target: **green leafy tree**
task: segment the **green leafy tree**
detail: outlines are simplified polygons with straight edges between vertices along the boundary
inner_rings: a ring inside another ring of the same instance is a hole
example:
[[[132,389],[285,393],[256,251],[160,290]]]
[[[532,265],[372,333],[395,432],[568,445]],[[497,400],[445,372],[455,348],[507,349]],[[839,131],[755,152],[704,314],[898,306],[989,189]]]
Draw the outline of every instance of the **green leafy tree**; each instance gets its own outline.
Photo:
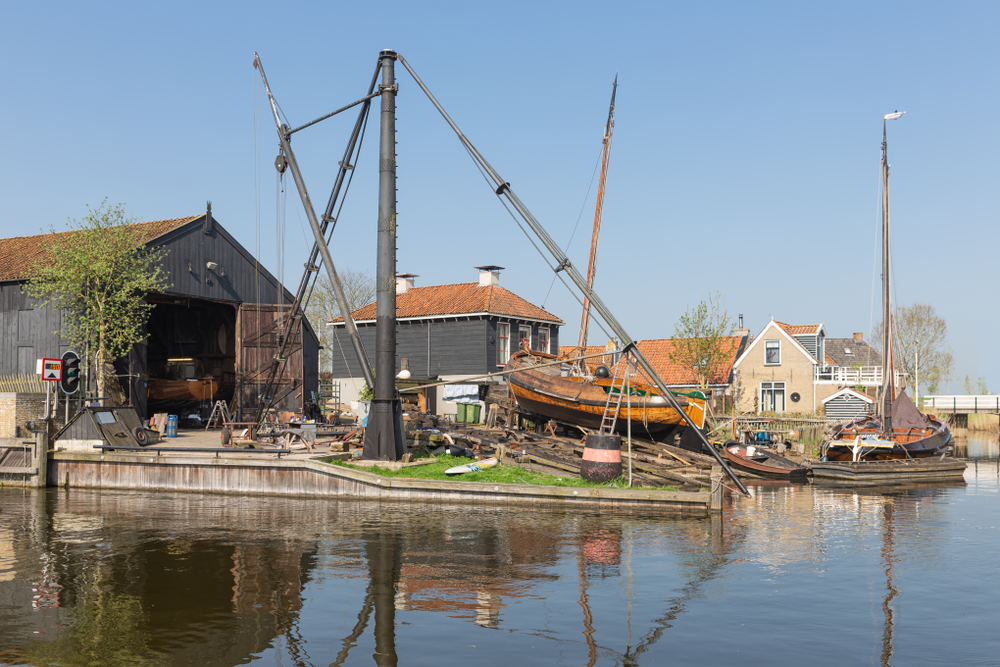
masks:
[[[84,219],[71,221],[69,233],[58,234],[53,226],[47,259],[32,269],[33,276],[26,287],[26,293],[44,305],[49,304],[64,312],[60,334],[68,344],[89,357],[88,363],[96,372],[98,396],[109,396],[109,390],[117,386],[113,363],[127,354],[133,345],[143,340],[145,327],[154,305],[145,301],[146,293],[166,290],[170,287],[161,264],[167,249],[146,249],[141,229],[132,224],[137,220],[127,216],[122,205],[110,206],[105,199],[96,209],[89,209]]]
[[[700,389],[705,390],[713,379],[730,360],[734,351],[732,339],[734,328],[725,307],[724,298],[718,292],[699,302],[696,306],[687,308],[675,325],[673,344],[668,356],[673,363],[691,370]]]

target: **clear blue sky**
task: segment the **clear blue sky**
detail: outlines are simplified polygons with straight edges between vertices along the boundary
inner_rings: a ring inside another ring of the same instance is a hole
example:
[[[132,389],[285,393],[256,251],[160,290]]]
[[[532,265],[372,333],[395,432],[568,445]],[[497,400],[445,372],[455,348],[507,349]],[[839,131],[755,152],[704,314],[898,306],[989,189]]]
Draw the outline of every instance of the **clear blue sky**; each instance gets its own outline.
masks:
[[[686,3],[174,3],[6,3],[1,31],[3,79],[0,235],[24,235],[79,217],[105,197],[145,220],[198,214],[210,198],[216,219],[276,270],[275,131],[261,99],[255,128],[253,52],[259,50],[278,101],[293,123],[302,123],[363,95],[381,48],[402,52],[462,128],[557,240],[565,244],[585,206],[569,256],[585,267],[594,193],[584,202],[599,153],[611,82],[619,73],[617,120],[596,288],[634,338],[669,337],[685,308],[716,290],[756,334],[771,317],[793,323],[824,323],[831,337],[871,330],[872,312],[881,117],[897,108],[909,113],[890,126],[896,299],[902,304],[930,302],[947,321],[959,375],[985,376],[1000,391],[996,258],[1000,244],[998,85],[1000,4],[994,2]],[[565,319],[564,342],[576,340],[580,309],[559,283],[547,297],[552,275],[486,187],[454,136],[400,67],[398,111],[399,271],[419,274],[417,285],[475,281],[477,264],[503,265],[502,284]],[[375,270],[377,130],[375,117],[332,251],[339,267]],[[324,205],[353,117],[346,115],[296,135],[293,144],[317,207]],[[286,216],[285,281],[296,284],[307,249],[305,218],[291,191]],[[260,141],[261,188],[255,188],[255,137]]]

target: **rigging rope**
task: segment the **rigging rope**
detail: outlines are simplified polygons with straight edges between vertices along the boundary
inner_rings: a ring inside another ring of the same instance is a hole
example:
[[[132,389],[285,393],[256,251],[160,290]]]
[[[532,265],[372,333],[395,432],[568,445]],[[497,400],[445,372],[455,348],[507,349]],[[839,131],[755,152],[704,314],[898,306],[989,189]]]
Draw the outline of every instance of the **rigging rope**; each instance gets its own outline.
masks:
[[[569,249],[574,239],[580,221],[589,199],[589,195],[598,169],[601,163],[603,152],[603,147],[597,158],[590,183],[589,183],[587,192],[576,222],[570,237],[567,243],[563,249],[563,252],[568,255]],[[557,276],[554,275],[552,281],[541,306],[543,310],[554,286]]]
[[[560,273],[560,269],[551,262],[549,258],[538,245],[534,239],[524,227],[521,221],[510,209],[504,199],[498,197],[498,199],[515,223],[538,253],[571,295],[577,301],[581,308],[583,308],[583,301],[567,283]],[[463,147],[478,170],[486,183],[491,192],[496,193],[487,175],[469,150],[463,142]],[[613,337],[598,320],[596,323],[599,328],[609,339]]]

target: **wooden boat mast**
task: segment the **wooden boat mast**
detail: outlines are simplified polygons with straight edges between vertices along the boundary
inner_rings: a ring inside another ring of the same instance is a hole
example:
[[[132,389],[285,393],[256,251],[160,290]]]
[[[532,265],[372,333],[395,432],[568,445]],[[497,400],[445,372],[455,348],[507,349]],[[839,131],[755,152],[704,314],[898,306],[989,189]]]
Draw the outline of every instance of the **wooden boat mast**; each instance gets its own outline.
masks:
[[[595,215],[587,277],[587,284],[589,288],[593,288],[596,270],[596,261],[603,209],[606,179],[609,162],[614,122],[615,98],[617,86],[617,76],[616,74],[603,141],[602,164],[597,197]],[[583,308],[578,346],[582,349],[586,349],[591,305],[588,297],[584,296]]]
[[[890,276],[890,232],[889,165],[887,155],[887,120],[898,120],[904,112],[895,112],[884,116],[881,168],[883,198],[882,203],[882,292],[883,317],[882,346],[883,351],[882,368],[883,379],[882,388],[882,436],[889,438],[893,434],[891,409],[894,397],[893,331],[891,309]]]

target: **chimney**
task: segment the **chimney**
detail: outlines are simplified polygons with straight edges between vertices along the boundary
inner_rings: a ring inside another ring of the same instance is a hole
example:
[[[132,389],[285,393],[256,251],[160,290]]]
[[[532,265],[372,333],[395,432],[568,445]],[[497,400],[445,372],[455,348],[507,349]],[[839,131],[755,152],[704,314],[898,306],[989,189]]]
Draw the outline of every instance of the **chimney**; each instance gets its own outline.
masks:
[[[739,314],[738,317],[738,326],[737,328],[742,330],[744,328],[743,323],[743,314]]]
[[[207,200],[205,220],[203,226],[203,233],[207,235],[211,235],[214,230],[212,213],[211,206],[211,201]]]
[[[503,267],[491,265],[485,265],[487,266],[473,267],[479,270],[479,286],[499,286],[499,272],[505,268]]]
[[[863,342],[863,332],[855,332],[854,334],[853,332],[853,337],[854,341],[859,343]]]
[[[420,276],[413,274],[396,274],[396,295],[405,294],[410,289],[414,287],[414,279]]]

